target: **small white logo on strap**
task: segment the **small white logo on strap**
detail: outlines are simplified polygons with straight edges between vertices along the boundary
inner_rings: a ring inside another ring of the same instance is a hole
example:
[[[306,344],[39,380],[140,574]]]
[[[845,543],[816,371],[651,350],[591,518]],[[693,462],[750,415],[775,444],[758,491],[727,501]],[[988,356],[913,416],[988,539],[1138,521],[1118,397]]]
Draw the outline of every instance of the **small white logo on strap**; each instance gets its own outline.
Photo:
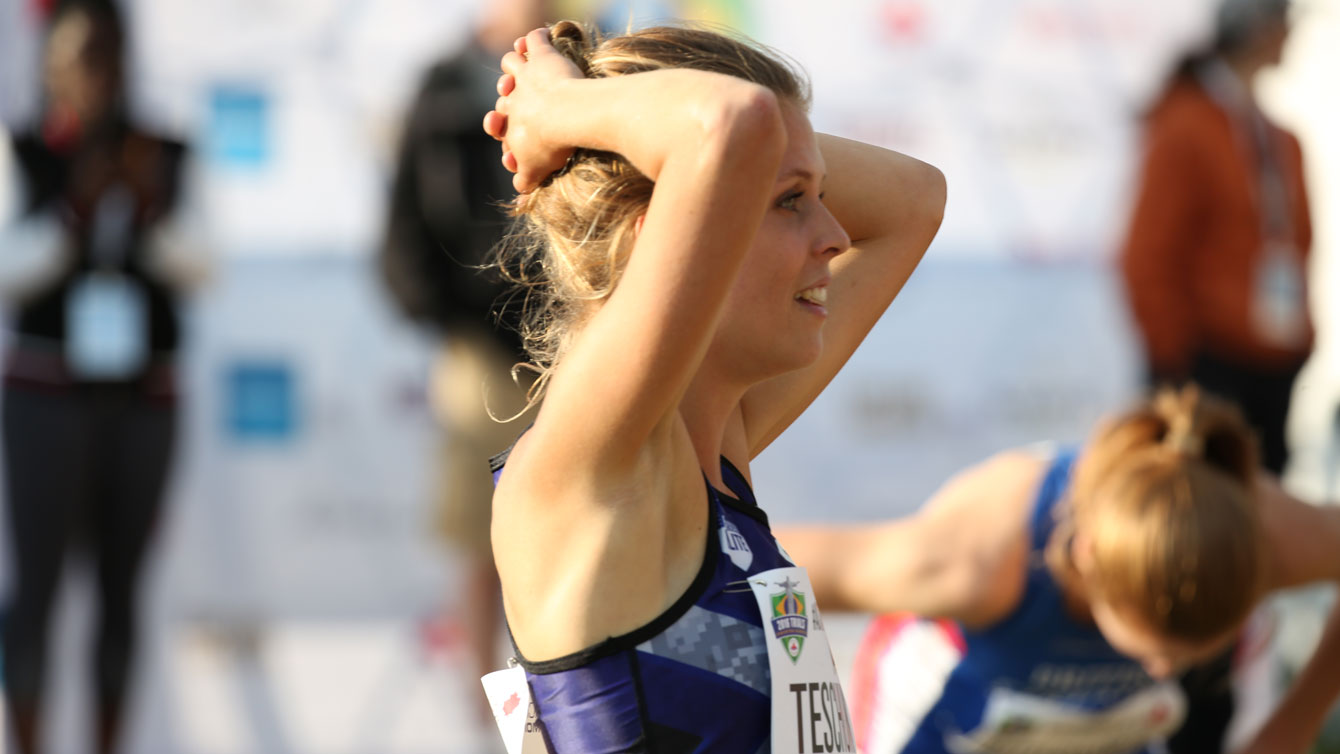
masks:
[[[720,535],[722,551],[730,558],[733,564],[742,570],[747,570],[752,563],[753,554],[746,539],[735,524],[728,520],[724,520],[720,530]]]

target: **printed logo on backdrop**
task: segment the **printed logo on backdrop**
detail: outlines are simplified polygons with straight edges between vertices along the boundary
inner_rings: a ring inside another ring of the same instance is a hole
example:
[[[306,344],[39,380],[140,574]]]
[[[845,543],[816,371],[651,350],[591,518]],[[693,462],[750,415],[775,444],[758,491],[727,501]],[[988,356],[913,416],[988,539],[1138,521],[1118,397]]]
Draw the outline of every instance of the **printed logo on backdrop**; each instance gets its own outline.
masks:
[[[806,601],[805,594],[794,590],[798,584],[788,579],[777,583],[785,591],[771,595],[774,616],[771,618],[775,636],[782,644],[793,663],[798,662],[808,631],[808,619],[806,615]]]
[[[720,535],[722,552],[727,555],[736,567],[747,571],[753,560],[753,553],[747,541],[736,525],[729,520],[725,520],[719,530]]]
[[[298,385],[293,366],[283,361],[240,359],[225,366],[223,375],[224,389],[224,434],[235,443],[287,443],[293,441],[299,429],[298,404]]]
[[[204,153],[216,164],[232,168],[259,168],[271,162],[273,147],[272,103],[269,94],[256,86],[220,82],[213,85],[209,92],[209,117],[204,137]]]

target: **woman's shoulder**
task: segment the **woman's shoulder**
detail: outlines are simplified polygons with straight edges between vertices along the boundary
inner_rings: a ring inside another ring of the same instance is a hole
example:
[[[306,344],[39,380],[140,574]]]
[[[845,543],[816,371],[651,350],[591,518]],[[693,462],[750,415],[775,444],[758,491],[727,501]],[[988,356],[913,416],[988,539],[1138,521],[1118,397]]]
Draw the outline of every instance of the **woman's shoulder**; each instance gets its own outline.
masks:
[[[1065,447],[1052,443],[1038,443],[998,452],[969,471],[977,483],[988,489],[994,490],[997,497],[1005,495],[1030,497],[1059,457],[1065,456],[1068,452]]]
[[[967,550],[976,553],[989,568],[1012,565],[1026,556],[1032,541],[1032,521],[1038,495],[1052,467],[1055,456],[1036,448],[1021,448],[1000,452],[961,474],[949,483],[938,497],[946,515],[951,517],[964,528],[963,541]]]
[[[132,148],[152,151],[157,159],[167,162],[174,167],[180,164],[189,154],[190,150],[188,145],[184,140],[153,128],[137,124],[128,124],[125,134],[126,141]]]
[[[939,525],[957,532],[951,539],[960,557],[969,562],[967,576],[976,585],[971,599],[972,607],[957,617],[965,624],[975,628],[991,625],[1013,611],[1023,595],[1031,543],[1031,517],[1037,492],[1051,465],[1051,458],[1039,448],[1023,448],[998,453],[960,474],[945,487],[934,502],[941,509],[932,515],[944,516]]]
[[[534,500],[547,509],[566,504],[576,508],[606,509],[613,506],[626,512],[643,504],[659,505],[666,490],[683,487],[685,478],[701,486],[702,475],[686,431],[680,426],[657,427],[634,454],[632,463],[603,463],[601,447],[589,447],[591,438],[572,435],[546,414],[543,405],[533,424],[520,435],[511,447],[492,459],[490,465],[496,481],[495,502],[500,498],[523,505]]]
[[[1204,131],[1207,121],[1225,117],[1199,80],[1192,74],[1183,74],[1174,78],[1154,101],[1146,116],[1146,129],[1153,134],[1185,133],[1192,135]]]
[[[957,538],[963,548],[985,562],[994,563],[995,559],[1012,560],[1019,550],[1027,550],[1033,503],[1051,465],[1051,458],[1035,449],[1025,448],[1001,452],[958,474],[941,489],[926,507],[924,515],[934,518],[958,531]]]

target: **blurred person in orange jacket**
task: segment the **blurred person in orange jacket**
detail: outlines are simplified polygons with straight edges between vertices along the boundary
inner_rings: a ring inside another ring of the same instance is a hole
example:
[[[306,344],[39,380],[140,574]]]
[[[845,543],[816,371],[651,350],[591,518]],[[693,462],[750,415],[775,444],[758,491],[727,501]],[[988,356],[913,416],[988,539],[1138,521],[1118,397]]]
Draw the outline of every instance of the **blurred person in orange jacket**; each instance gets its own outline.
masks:
[[[1130,304],[1144,344],[1152,383],[1180,383],[1189,379],[1238,404],[1261,437],[1264,467],[1279,475],[1287,458],[1285,423],[1294,380],[1312,348],[1313,330],[1307,307],[1306,267],[1313,236],[1298,139],[1268,120],[1251,92],[1256,73],[1279,62],[1288,34],[1289,0],[1224,0],[1219,10],[1216,37],[1211,51],[1194,54],[1178,66],[1148,118],[1144,161],[1138,195],[1121,259]]]
[[[0,138],[0,148],[12,153],[13,211],[0,210],[0,297],[8,310],[12,333],[3,369],[3,422],[7,511],[14,571],[3,631],[3,678],[13,743],[21,754],[39,752],[51,611],[66,556],[76,544],[89,551],[99,600],[94,636],[93,671],[97,752],[113,752],[121,732],[137,638],[137,582],[160,512],[176,435],[177,401],[175,363],[182,332],[175,306],[184,291],[199,281],[204,270],[175,223],[185,147],[133,124],[126,111],[124,77],[125,28],[112,0],[65,0],[54,7],[46,35],[42,113],[34,127]]]
[[[1145,348],[1151,385],[1192,382],[1237,404],[1260,439],[1262,467],[1281,475],[1287,460],[1285,428],[1293,384],[1313,345],[1313,327],[1308,313],[1306,270],[1312,235],[1300,145],[1295,137],[1270,121],[1259,108],[1252,89],[1257,72],[1280,62],[1289,31],[1290,0],[1221,0],[1212,47],[1193,53],[1178,65],[1148,117],[1144,159],[1138,192],[1121,260],[1128,298]],[[1219,751],[1235,706],[1230,687],[1232,653],[1190,671],[1181,681],[1192,703],[1187,722],[1172,743],[1173,751]]]

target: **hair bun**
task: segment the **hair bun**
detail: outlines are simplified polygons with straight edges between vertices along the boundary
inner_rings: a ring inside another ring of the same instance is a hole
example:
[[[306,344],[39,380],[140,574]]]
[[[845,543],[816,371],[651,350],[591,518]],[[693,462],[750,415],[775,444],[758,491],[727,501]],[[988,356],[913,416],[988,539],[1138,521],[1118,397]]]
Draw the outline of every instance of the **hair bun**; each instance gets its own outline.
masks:
[[[1177,391],[1167,390],[1160,393],[1155,400],[1155,410],[1168,425],[1162,440],[1163,446],[1189,457],[1198,458],[1204,454],[1205,441],[1200,424],[1200,391],[1195,385],[1189,385]]]
[[[595,32],[575,21],[563,20],[550,27],[551,40],[556,49],[576,65],[585,77],[591,77],[590,56],[597,41]]]
[[[1256,438],[1236,407],[1204,392],[1194,384],[1178,389],[1163,389],[1153,401],[1153,411],[1166,426],[1159,445],[1190,459],[1202,461],[1243,481],[1251,481],[1257,470]]]

